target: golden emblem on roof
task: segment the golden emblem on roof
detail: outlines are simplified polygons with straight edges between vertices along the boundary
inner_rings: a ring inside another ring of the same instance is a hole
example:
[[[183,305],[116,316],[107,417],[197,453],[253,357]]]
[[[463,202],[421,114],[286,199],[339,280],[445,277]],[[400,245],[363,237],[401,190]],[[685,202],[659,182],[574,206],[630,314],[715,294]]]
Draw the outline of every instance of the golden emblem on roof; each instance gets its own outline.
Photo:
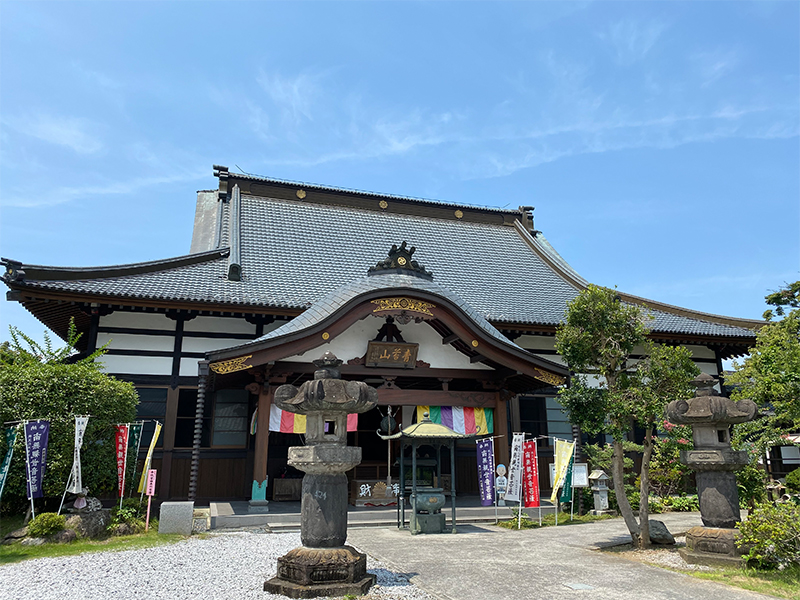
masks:
[[[565,378],[550,372],[537,368],[535,378],[554,386],[560,386],[567,382]]]
[[[436,305],[418,300],[405,297],[393,297],[389,298],[384,298],[370,301],[377,307],[372,311],[375,313],[386,311],[400,310],[434,316],[430,309],[436,307]]]
[[[238,357],[230,360],[212,363],[208,367],[217,374],[225,374],[248,369],[252,365],[243,364],[253,355],[249,355],[242,357]]]

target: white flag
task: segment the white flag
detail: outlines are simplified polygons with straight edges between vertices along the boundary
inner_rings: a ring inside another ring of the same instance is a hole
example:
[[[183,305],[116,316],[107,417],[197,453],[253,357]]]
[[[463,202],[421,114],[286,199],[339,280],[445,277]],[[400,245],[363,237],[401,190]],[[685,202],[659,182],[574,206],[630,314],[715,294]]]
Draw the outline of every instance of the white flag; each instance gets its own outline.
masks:
[[[523,476],[522,470],[523,466],[522,460],[523,450],[524,433],[514,433],[512,440],[512,449],[508,474],[508,481],[507,490],[505,494],[505,500],[509,501],[520,502],[521,500]]]
[[[71,483],[66,492],[78,494],[82,492],[82,482],[80,456],[80,450],[82,446],[84,434],[88,421],[89,417],[81,417],[75,416],[75,436],[74,459],[71,474]]]

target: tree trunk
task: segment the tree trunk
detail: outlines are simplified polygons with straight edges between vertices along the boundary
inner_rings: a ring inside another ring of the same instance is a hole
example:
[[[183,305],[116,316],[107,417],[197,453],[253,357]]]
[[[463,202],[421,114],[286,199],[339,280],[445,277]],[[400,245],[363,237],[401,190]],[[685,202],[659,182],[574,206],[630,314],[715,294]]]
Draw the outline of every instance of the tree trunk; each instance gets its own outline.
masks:
[[[617,502],[622,516],[631,535],[633,544],[637,548],[639,544],[640,529],[630,504],[625,493],[624,482],[624,450],[622,441],[615,439],[613,443],[614,452],[613,459],[613,484]]]
[[[648,425],[645,429],[644,444],[644,449],[640,477],[640,497],[639,520],[640,529],[639,544],[638,548],[648,548],[650,545],[649,522],[649,468],[652,452],[652,426]]]

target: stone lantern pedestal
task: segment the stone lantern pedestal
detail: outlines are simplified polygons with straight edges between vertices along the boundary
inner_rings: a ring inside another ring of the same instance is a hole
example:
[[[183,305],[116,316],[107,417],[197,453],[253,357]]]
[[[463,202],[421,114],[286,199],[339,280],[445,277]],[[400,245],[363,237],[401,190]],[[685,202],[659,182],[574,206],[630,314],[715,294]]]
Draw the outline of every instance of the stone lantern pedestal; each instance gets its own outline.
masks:
[[[694,449],[681,452],[681,461],[695,470],[701,516],[704,526],[691,528],[686,535],[687,546],[678,551],[688,563],[704,564],[741,565],[741,553],[734,543],[739,531],[735,528],[740,519],[739,499],[735,471],[748,464],[747,452],[732,450],[730,442],[730,425],[752,420],[755,416],[757,407],[750,399],[734,402],[717,394],[713,387],[717,380],[703,373],[693,381],[697,389],[695,397],[688,400],[673,401],[667,406],[666,416],[671,423],[692,425]]]
[[[290,448],[288,463],[305,473],[302,484],[301,517],[301,546],[278,559],[277,576],[265,582],[263,590],[295,598],[311,598],[323,596],[363,595],[375,582],[375,576],[366,573],[366,556],[345,545],[347,534],[347,504],[348,496],[346,472],[361,463],[361,448],[347,446],[346,414],[364,412],[376,406],[377,392],[365,383],[341,381],[338,367],[342,362],[327,351],[315,364],[318,368],[312,381],[305,382],[299,389],[291,385],[280,386],[275,393],[275,404],[283,410],[306,415],[306,446]]]

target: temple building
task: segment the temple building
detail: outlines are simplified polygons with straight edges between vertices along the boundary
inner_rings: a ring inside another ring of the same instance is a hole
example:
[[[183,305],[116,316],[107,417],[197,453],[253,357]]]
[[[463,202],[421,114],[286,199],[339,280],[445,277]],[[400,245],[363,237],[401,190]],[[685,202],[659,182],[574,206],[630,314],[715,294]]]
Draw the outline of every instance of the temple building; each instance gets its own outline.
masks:
[[[554,334],[569,301],[588,285],[533,226],[532,207],[509,210],[460,205],[283,181],[233,173],[215,165],[218,189],[198,192],[192,243],[188,255],[141,263],[79,268],[34,265],[3,258],[8,300],[19,302],[60,337],[65,337],[71,318],[83,334],[80,350],[86,354],[106,344],[105,371],[135,384],[141,397],[137,417],[146,421],[144,448],[156,420],[164,424],[153,466],[159,470],[159,499],[250,499],[254,482],[268,481],[268,499],[292,496],[293,470],[287,466],[287,447],[302,444],[303,417],[278,410],[271,401],[281,383],[298,385],[314,377],[314,361],[328,350],[342,360],[341,378],[364,381],[378,390],[379,407],[348,420],[349,443],[363,448],[363,462],[348,475],[355,490],[374,487],[396,473],[396,450],[375,434],[387,414],[406,427],[423,411],[460,432],[496,436],[496,461],[507,463],[511,431],[570,438],[577,433],[557,402],[557,389],[568,382],[569,372],[554,348]],[[687,346],[701,371],[718,377],[724,359],[746,353],[761,322],[702,313],[620,293],[621,301],[645,306],[652,315],[650,338],[658,342]],[[474,440],[457,446],[455,465],[446,464],[443,477],[457,476],[459,492],[478,491]],[[552,462],[552,445],[544,439],[539,460]],[[550,488],[545,464],[541,465],[542,488]]]

